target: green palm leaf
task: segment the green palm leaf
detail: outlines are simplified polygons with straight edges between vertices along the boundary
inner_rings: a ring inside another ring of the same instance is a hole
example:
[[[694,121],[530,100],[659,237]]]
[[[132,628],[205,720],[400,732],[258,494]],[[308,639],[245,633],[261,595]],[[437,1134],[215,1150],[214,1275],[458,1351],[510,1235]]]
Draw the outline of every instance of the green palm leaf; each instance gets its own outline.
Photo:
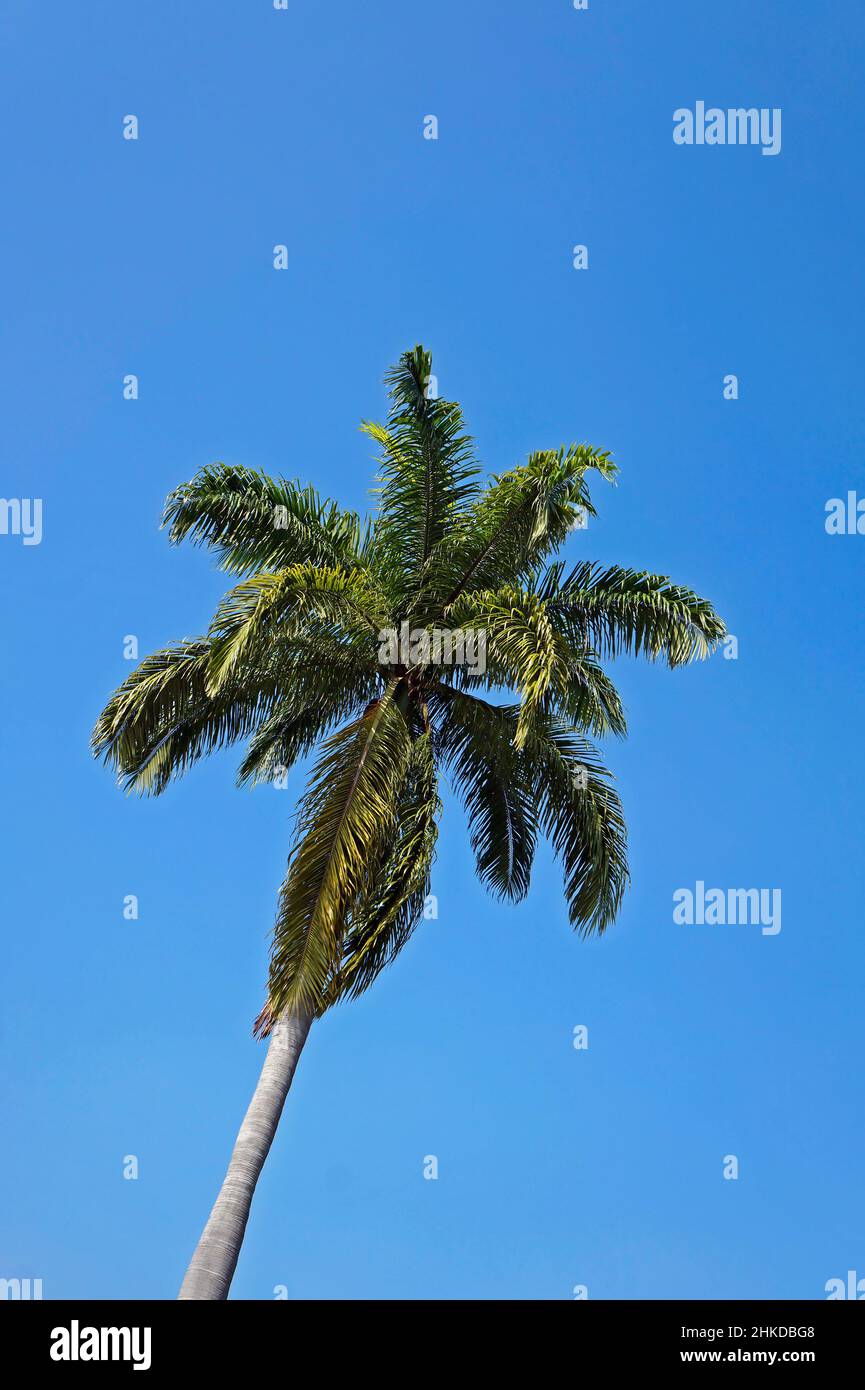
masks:
[[[353,646],[364,642],[371,660],[377,648],[374,638],[389,616],[386,601],[365,570],[299,564],[274,572],[261,573],[242,582],[221,601],[211,625],[210,636],[212,647],[210,682],[214,691],[229,677],[248,651],[253,653],[275,637],[285,639],[309,637],[309,633],[337,633]]]
[[[529,579],[584,515],[596,515],[585,477],[591,469],[613,482],[617,471],[608,453],[582,444],[569,447],[532,453],[525,464],[493,479],[492,483],[436,547],[427,566],[424,591],[430,615],[441,616],[465,593],[494,589]]]
[[[209,674],[213,651],[212,644],[204,638],[169,647],[146,657],[112,696],[94,728],[91,742],[94,753],[114,767],[122,786],[143,794],[157,794],[200,757],[250,735],[265,721],[278,699],[279,678],[273,652],[259,666],[246,668],[238,678],[225,682],[215,697],[209,687]]]
[[[530,767],[514,744],[520,711],[515,707],[496,706],[469,694],[440,684],[430,695],[430,706],[435,728],[435,740],[443,765],[451,774],[469,819],[471,848],[475,854],[479,879],[495,894],[519,902],[528,892],[539,822]]]
[[[360,521],[355,513],[341,511],[334,503],[322,500],[313,488],[283,479],[275,479],[251,469],[218,463],[202,468],[192,480],[177,487],[166,500],[162,525],[169,528],[169,538],[174,545],[186,539],[214,550],[222,568],[236,574],[303,563],[330,565],[351,562],[360,542]]]
[[[394,833],[399,796],[412,744],[404,714],[397,700],[398,682],[392,682],[383,696],[371,704],[361,717],[326,740],[298,814],[297,839],[280,897],[270,966],[269,1009],[274,1018],[295,1007],[316,1011],[322,1006],[331,972],[341,956],[348,911],[358,897],[372,892],[374,868],[381,848]]]
[[[370,879],[370,888],[348,910],[342,960],[329,985],[325,1004],[329,1005],[344,997],[356,997],[369,987],[385,967],[393,961],[421,921],[429,894],[441,803],[438,796],[431,733],[423,733],[413,743],[397,808],[393,841],[384,844]]]
[[[386,576],[399,608],[416,589],[431,552],[459,519],[467,503],[476,496],[478,470],[474,457],[473,442],[465,431],[460,406],[442,399],[430,399],[428,392],[432,371],[431,356],[420,346],[405,354],[386,378],[392,404],[386,426],[364,421],[361,429],[380,446],[380,503],[375,529],[375,563]]]
[[[671,667],[706,656],[725,635],[726,627],[707,601],[689,589],[672,583],[667,577],[613,566],[605,569],[583,561],[564,577],[561,563],[549,568],[539,590],[550,614],[562,630],[594,647],[604,657],[615,657],[623,653],[665,658]]]
[[[593,746],[566,722],[552,715],[535,725],[524,751],[533,768],[540,825],[564,865],[566,896],[571,924],[583,935],[604,931],[616,917],[629,879],[626,826],[620,800],[610,784],[610,776]]]

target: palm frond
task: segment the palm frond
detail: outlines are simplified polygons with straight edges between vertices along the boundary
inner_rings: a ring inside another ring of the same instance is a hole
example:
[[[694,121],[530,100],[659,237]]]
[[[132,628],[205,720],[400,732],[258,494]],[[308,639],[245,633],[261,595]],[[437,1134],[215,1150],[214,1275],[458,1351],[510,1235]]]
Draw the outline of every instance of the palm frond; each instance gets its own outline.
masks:
[[[383,678],[380,666],[343,644],[312,639],[301,646],[292,669],[284,671],[278,705],[252,736],[238,771],[238,785],[254,785],[273,780],[277,773],[291,768],[296,761],[306,755],[338,724],[358,716],[381,691]]]
[[[471,844],[481,881],[496,895],[518,902],[528,893],[538,827],[534,785],[529,766],[514,743],[520,710],[512,706],[497,706],[439,683],[428,695],[437,753],[452,776],[468,816]]]
[[[463,593],[520,582],[534,575],[544,560],[558,547],[583,515],[596,515],[586,480],[587,471],[594,470],[610,482],[615,480],[617,469],[608,453],[586,445],[573,445],[555,450],[535,451],[526,463],[495,478],[479,499],[466,513],[460,525],[444,537],[428,560],[424,591],[434,616],[444,615]]]
[[[461,408],[455,403],[428,395],[433,362],[429,353],[420,345],[405,354],[386,377],[392,404],[386,426],[365,421],[361,429],[380,446],[380,494],[375,536],[375,562],[388,575],[389,585],[397,589],[395,596],[404,603],[418,585],[431,551],[457,522],[478,492],[473,442],[465,430]]]
[[[545,600],[533,592],[512,588],[492,592],[466,593],[451,606],[450,619],[460,628],[484,635],[487,670],[483,677],[466,671],[459,681],[467,689],[490,685],[515,689],[522,699],[515,736],[518,747],[526,740],[528,727],[536,712],[556,709],[594,734],[625,733],[625,717],[617,691],[600,666],[593,652],[578,647],[552,620]]]
[[[326,740],[298,814],[296,842],[280,897],[270,962],[267,1017],[277,1017],[293,1007],[317,1012],[323,1005],[329,980],[340,963],[348,910],[358,897],[373,892],[375,867],[381,847],[393,837],[398,802],[411,747],[409,728],[397,698],[398,682],[392,682],[382,697],[371,704],[362,716]]]
[[[210,675],[212,689],[217,689],[246,655],[278,635],[287,640],[321,630],[341,633],[347,641],[355,642],[366,635],[371,656],[377,648],[374,638],[389,617],[385,599],[363,568],[327,567],[301,563],[275,572],[256,574],[235,587],[221,601],[211,625],[212,657]]]
[[[93,751],[115,769],[119,781],[128,791],[157,795],[198,758],[250,735],[268,716],[278,699],[279,675],[272,657],[257,667],[248,667],[235,679],[225,682],[216,696],[209,690],[208,677],[212,655],[212,644],[203,638],[167,647],[145,658],[110,698],[96,724],[91,741]]]
[[[348,909],[341,965],[331,978],[326,997],[327,1007],[343,998],[354,998],[366,990],[399,953],[422,919],[430,890],[441,803],[438,796],[431,733],[426,732],[414,740],[396,812],[394,839],[383,845],[366,893]]]
[[[685,587],[675,584],[666,576],[614,566],[605,568],[583,561],[565,575],[562,563],[551,566],[537,589],[556,625],[578,640],[588,643],[603,657],[615,657],[623,653],[663,659],[672,667],[706,656],[725,635],[726,627],[709,602]]]
[[[610,783],[610,775],[593,746],[559,716],[550,716],[544,721],[534,722],[524,753],[533,770],[540,826],[564,865],[566,895],[571,923],[581,934],[602,933],[617,915],[629,877],[627,855],[627,833],[621,801]]]
[[[362,532],[357,514],[340,510],[335,503],[320,498],[314,488],[239,466],[218,463],[202,468],[191,480],[180,485],[166,499],[162,525],[169,528],[169,539],[174,545],[186,538],[215,550],[222,569],[239,574],[261,569],[270,570],[301,563],[329,565],[350,563],[357,552]]]

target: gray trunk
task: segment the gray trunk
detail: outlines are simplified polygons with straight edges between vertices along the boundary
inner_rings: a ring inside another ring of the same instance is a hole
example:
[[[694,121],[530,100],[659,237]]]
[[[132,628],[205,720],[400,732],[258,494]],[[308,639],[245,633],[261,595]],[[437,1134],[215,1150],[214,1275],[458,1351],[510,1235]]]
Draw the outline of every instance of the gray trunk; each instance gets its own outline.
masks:
[[[236,1266],[257,1181],[272,1143],[297,1064],[312,1022],[310,1015],[288,1017],[279,1021],[274,1028],[260,1077],[237,1137],[224,1181],[189,1266],[179,1294],[181,1300],[226,1300]]]

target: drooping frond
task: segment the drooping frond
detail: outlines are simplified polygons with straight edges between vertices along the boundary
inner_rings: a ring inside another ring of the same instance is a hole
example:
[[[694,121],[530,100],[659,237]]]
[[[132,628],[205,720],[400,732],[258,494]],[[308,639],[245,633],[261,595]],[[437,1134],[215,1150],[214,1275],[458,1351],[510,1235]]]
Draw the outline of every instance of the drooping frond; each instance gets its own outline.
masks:
[[[592,745],[556,715],[534,722],[524,753],[533,770],[540,827],[563,863],[570,922],[581,934],[601,933],[615,919],[628,881],[627,832],[620,799],[610,784],[610,776]]]
[[[179,775],[199,757],[250,735],[269,714],[278,696],[278,673],[272,658],[255,668],[244,670],[238,679],[226,682],[215,697],[208,689],[208,675],[212,652],[211,644],[203,638],[162,649],[145,658],[114,693],[97,721],[91,740],[93,751],[111,765],[127,790],[156,795],[163,791],[173,776]]]
[[[536,835],[543,832],[562,861],[571,924],[583,934],[604,930],[617,913],[628,878],[626,831],[621,805],[594,747],[560,715],[538,714],[533,720],[524,746],[516,749],[514,742],[521,711],[518,706],[499,706],[440,685],[430,696],[430,709],[443,759],[452,770],[469,812],[473,848],[483,848],[486,873],[478,865],[481,878],[500,893],[508,880],[518,882],[520,892],[507,894],[517,899],[527,891]],[[506,847],[515,846],[519,872],[515,881]],[[496,845],[500,857],[496,868],[491,868]]]
[[[296,1007],[317,1011],[322,1007],[331,975],[340,962],[348,912],[355,900],[374,891],[374,873],[382,846],[393,839],[397,808],[411,746],[409,728],[396,697],[399,682],[393,682],[360,718],[328,738],[314,769],[298,815],[296,842],[280,897],[270,963],[268,999],[270,1018]]]
[[[469,689],[487,685],[512,688],[521,696],[521,707],[515,735],[517,746],[524,744],[530,723],[537,712],[555,709],[594,734],[625,733],[625,719],[617,690],[601,668],[594,653],[576,644],[552,621],[545,600],[531,592],[510,588],[494,592],[466,593],[451,606],[450,618],[459,628],[481,634],[485,640],[486,673],[482,676],[464,674],[461,682]]]
[[[673,583],[665,576],[613,566],[606,568],[586,562],[577,564],[565,577],[562,563],[550,567],[538,590],[555,624],[579,641],[587,643],[603,657],[615,657],[623,653],[665,659],[671,667],[706,656],[724,636],[727,628],[708,602],[689,589]]]
[[[186,538],[215,550],[222,569],[239,574],[304,563],[328,565],[349,563],[356,554],[360,538],[360,521],[355,513],[341,511],[333,502],[320,499],[314,488],[239,466],[218,463],[204,467],[189,481],[180,485],[167,498],[162,523],[169,528],[169,539],[176,544]]]
[[[379,859],[370,878],[371,888],[349,908],[341,964],[329,983],[326,1000],[328,1006],[343,998],[356,997],[370,986],[384,968],[394,960],[422,919],[429,894],[441,804],[438,796],[431,733],[423,733],[412,744],[404,785],[398,800],[393,840],[382,846]]]
[[[430,691],[429,704],[437,752],[453,779],[468,816],[471,843],[481,881],[494,893],[517,903],[528,893],[538,827],[534,784],[527,761],[514,744],[519,712],[515,707],[496,706],[467,693],[439,684]]]
[[[348,645],[326,639],[324,635],[297,646],[292,669],[284,672],[278,704],[252,737],[238,771],[238,785],[253,785],[271,781],[311,751],[336,725],[359,715],[381,690],[383,681],[380,667]]]

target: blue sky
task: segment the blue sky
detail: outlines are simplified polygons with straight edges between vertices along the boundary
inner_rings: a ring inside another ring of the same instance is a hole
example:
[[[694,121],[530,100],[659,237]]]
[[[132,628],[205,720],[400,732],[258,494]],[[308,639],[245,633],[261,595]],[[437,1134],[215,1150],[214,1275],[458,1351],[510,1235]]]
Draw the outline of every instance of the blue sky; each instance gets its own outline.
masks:
[[[263,1055],[251,1037],[300,773],[282,790],[235,791],[236,754],[220,754],[153,803],[124,798],[88,751],[89,730],[108,692],[128,674],[122,639],[135,633],[143,653],[204,628],[226,584],[203,551],[171,549],[157,525],[165,493],[215,458],[300,477],[352,507],[365,508],[374,465],[357,421],[384,413],[383,371],[418,340],[431,348],[442,394],[462,400],[485,467],[501,471],[534,449],[582,439],[612,449],[622,471],[618,488],[595,487],[599,516],[564,552],[668,573],[715,601],[740,651],[676,673],[622,661],[615,671],[630,717],[629,741],[605,748],[629,816],[633,883],[617,926],[588,944],[570,935],[556,865],[542,852],[529,899],[517,908],[494,903],[475,880],[461,810],[449,797],[434,881],[440,909],[368,995],[315,1025],[257,1196],[232,1296],[463,1298],[598,1298],[821,1297],[827,1279],[865,1268],[861,1087],[863,921],[862,536],[826,536],[826,500],[864,489],[862,90],[865,20],[857,0],[594,1],[581,13],[567,0],[440,0],[435,6],[214,0],[45,6],[7,0],[0,23],[7,205],[3,228],[2,495],[44,499],[42,544],[0,534],[5,654],[0,725],[5,801],[0,1069],[5,1138],[0,1150],[0,1277],[42,1277],[45,1297],[173,1297],[212,1201]],[[672,893],[695,884],[781,888],[783,930],[674,925]],[[706,105],[782,108],[783,149],[675,146],[673,110]],[[139,375],[139,400],[122,399],[125,374]],[[140,920],[123,920],[124,895],[138,895]],[[140,118],[139,140],[122,139],[124,115]],[[274,244],[289,247],[289,269],[272,269]],[[589,270],[572,268],[573,245],[588,246]],[[439,1157],[439,1180],[422,1179],[426,1154]],[[439,140],[422,138],[425,115],[438,116]],[[138,1181],[121,1176],[126,1154],[138,1156]],[[727,1154],[739,1157],[738,1181],[721,1176]],[[739,377],[739,399],[722,398],[728,373]],[[588,1051],[571,1045],[578,1024],[589,1027]]]

